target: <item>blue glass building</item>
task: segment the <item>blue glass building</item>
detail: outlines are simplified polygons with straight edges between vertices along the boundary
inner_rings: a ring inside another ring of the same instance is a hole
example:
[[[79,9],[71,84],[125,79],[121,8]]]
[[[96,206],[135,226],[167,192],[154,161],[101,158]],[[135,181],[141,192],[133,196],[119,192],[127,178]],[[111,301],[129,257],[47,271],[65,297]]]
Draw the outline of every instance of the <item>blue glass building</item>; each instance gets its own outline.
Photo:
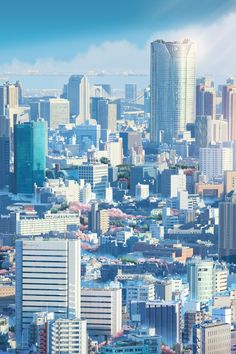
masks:
[[[46,164],[46,147],[47,127],[46,122],[42,120],[43,121],[29,122],[21,124],[16,124],[14,128],[14,164],[15,186],[15,193],[33,194],[34,190],[34,183],[38,186],[43,186],[45,176]]]

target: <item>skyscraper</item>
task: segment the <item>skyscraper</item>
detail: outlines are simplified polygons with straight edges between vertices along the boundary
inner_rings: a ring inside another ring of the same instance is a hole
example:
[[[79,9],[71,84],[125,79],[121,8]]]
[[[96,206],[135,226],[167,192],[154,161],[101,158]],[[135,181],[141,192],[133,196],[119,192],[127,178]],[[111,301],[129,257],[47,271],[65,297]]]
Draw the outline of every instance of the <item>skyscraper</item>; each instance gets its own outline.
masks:
[[[171,143],[173,138],[177,136],[179,132],[185,131],[187,123],[194,123],[195,117],[195,44],[186,39],[182,42],[166,42],[162,40],[157,40],[151,43],[151,142],[157,144],[161,142]]]
[[[234,85],[224,85],[222,91],[222,111],[224,119],[226,119],[228,123],[229,140],[236,140],[236,86]]]
[[[236,258],[236,237],[235,239],[236,231],[236,193],[232,192],[226,199],[225,201],[220,203],[219,208],[219,242],[218,240],[219,246],[219,258],[225,260],[229,262],[235,262]]]
[[[16,283],[16,330],[17,346],[19,347],[27,345],[28,337],[28,330],[33,318],[33,314],[37,312],[54,312],[56,318],[63,318],[68,319],[80,317],[80,240],[70,240],[50,239],[48,240],[36,239],[34,240],[16,240]]]
[[[46,135],[47,126],[45,121],[41,120],[36,122],[29,122],[21,124],[16,124],[14,128],[14,164],[15,186],[15,193],[19,193],[32,194],[34,190],[34,186],[35,182],[39,186],[43,186],[45,176],[46,162]]]
[[[64,125],[69,123],[70,114],[69,110],[70,104],[69,106],[69,102],[67,99],[57,98],[52,98],[48,100],[44,100],[40,101],[40,114],[41,118],[43,118],[48,122],[48,126],[53,129],[58,127],[60,125]]]
[[[1,116],[0,114],[0,189],[7,185],[9,185],[10,171],[10,124],[9,119],[5,116]]]
[[[135,100],[137,96],[137,85],[134,83],[129,83],[125,85],[125,99],[128,100]]]
[[[75,117],[75,120],[76,124],[81,124],[83,123],[90,118],[90,103],[89,84],[87,78],[83,75],[72,75],[69,79],[69,81],[67,85],[67,98],[70,102],[70,114]]]
[[[200,84],[196,86],[196,116],[211,116],[211,118],[215,118],[216,110],[216,95],[214,87],[210,86],[206,84]]]

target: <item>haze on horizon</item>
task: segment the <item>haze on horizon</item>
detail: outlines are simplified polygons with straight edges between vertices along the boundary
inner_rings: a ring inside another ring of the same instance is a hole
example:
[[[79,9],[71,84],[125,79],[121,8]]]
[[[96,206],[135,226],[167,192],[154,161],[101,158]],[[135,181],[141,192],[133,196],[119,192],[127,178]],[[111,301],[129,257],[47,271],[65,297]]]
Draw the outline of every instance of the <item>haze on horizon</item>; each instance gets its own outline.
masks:
[[[0,20],[3,29],[0,33],[1,50],[0,61],[0,73],[11,72],[20,73],[30,71],[57,72],[80,72],[87,73],[93,71],[115,73],[120,72],[149,73],[149,53],[150,41],[157,38],[162,38],[166,40],[181,40],[187,37],[197,42],[198,75],[210,75],[219,81],[228,76],[236,74],[234,59],[236,54],[236,44],[232,41],[236,28],[236,3],[232,0],[225,1],[219,0],[205,0],[203,4],[194,0],[148,0],[150,1],[121,0],[114,5],[109,0],[95,1],[68,0],[65,4],[56,0],[32,2],[28,0],[24,0],[15,4],[13,10],[9,3],[4,2],[1,6]]]

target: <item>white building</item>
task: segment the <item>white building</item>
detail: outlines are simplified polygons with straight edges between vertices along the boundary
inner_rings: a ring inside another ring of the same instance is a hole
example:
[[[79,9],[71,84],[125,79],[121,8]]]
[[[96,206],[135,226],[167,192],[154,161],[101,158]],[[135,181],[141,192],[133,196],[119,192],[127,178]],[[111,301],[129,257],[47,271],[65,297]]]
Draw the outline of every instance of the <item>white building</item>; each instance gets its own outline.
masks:
[[[86,182],[91,184],[92,192],[96,194],[96,198],[99,199],[104,199],[105,197],[105,191],[107,186],[108,180],[108,166],[107,164],[95,163],[97,164],[89,163],[85,163],[85,164],[78,166],[78,174],[79,180],[83,179]]]
[[[16,215],[16,235],[26,236],[30,235],[31,236],[35,236],[43,234],[47,234],[50,232],[55,232],[62,233],[66,232],[69,226],[73,226],[78,227],[80,223],[80,213],[60,212],[56,213],[46,212],[43,218],[23,216],[18,213]]]
[[[129,312],[130,308],[131,301],[153,301],[155,298],[155,287],[153,283],[139,283],[136,281],[127,282],[127,283],[125,287],[126,289],[126,305]]]
[[[75,116],[76,118],[76,124],[81,124],[90,119],[90,95],[89,84],[87,78],[83,75],[72,75],[69,79],[67,86],[67,99],[69,100],[70,104],[70,112],[71,116]]]
[[[113,336],[122,330],[122,300],[121,289],[105,288],[82,288],[81,291],[81,317],[87,319],[87,327],[89,335],[108,336]]]
[[[197,258],[192,260],[187,264],[188,274],[188,280],[190,288],[190,301],[195,301],[206,302],[213,297],[213,267],[214,263],[210,260],[202,260]]]
[[[33,240],[16,240],[16,247],[16,333],[17,347],[21,348],[27,346],[28,338],[28,330],[33,318],[33,314],[37,312],[54,312],[56,318],[80,318],[80,283],[81,275],[80,266],[81,262],[80,251],[80,240],[74,240],[60,239],[54,240],[43,240],[40,238]]]
[[[170,178],[170,196],[171,198],[176,197],[178,196],[178,192],[187,190],[186,189],[186,176],[183,172],[181,169],[177,175],[171,175]]]
[[[212,147],[200,148],[199,160],[201,176],[202,175],[207,177],[205,178],[209,181],[215,178],[223,176],[224,171],[229,171],[233,170],[233,149],[230,147],[214,146],[210,146]]]
[[[84,183],[84,180],[81,179],[80,182],[80,195],[79,199],[81,203],[86,204],[87,204],[91,201],[92,197],[92,193],[91,184],[89,183]]]
[[[135,188],[135,198],[139,201],[144,200],[142,199],[147,199],[149,196],[149,185],[142,184],[138,183]]]
[[[51,349],[50,353],[53,354],[67,353],[72,354],[72,353],[77,354],[88,354],[88,341],[86,320],[74,319],[57,319],[52,325],[50,336],[50,349]]]

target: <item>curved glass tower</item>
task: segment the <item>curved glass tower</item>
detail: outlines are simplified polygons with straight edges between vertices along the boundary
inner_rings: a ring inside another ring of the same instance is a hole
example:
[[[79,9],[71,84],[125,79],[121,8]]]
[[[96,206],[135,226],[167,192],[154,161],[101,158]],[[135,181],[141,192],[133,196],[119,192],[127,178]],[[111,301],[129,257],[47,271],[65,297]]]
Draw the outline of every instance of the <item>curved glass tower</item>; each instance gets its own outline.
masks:
[[[166,42],[162,40],[157,40],[151,43],[151,142],[157,144],[161,142],[171,143],[173,138],[177,136],[179,132],[186,130],[186,123],[194,123],[195,119],[195,88],[196,84],[195,67],[195,44],[187,39],[182,42]]]

